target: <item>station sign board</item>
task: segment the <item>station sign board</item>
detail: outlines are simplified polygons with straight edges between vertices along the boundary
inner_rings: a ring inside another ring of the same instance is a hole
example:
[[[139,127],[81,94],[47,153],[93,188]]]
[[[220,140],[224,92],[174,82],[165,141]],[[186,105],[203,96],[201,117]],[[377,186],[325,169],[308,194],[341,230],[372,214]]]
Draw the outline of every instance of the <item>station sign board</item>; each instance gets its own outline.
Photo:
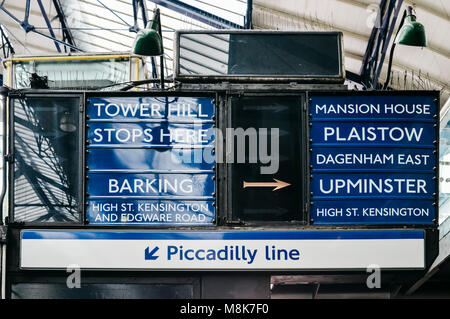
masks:
[[[309,123],[311,179],[310,185],[311,197],[311,216],[314,224],[407,224],[432,225],[436,223],[438,140],[438,98],[435,93],[399,92],[395,93],[373,92],[347,92],[332,94],[311,94],[309,101]]]
[[[214,140],[215,107],[212,97],[167,96],[110,96],[110,97],[89,97],[87,104],[87,152],[86,156],[87,172],[86,190],[87,194],[86,216],[90,225],[212,225],[215,219],[215,171]]]
[[[218,232],[193,231],[189,232],[135,231],[29,230],[23,230],[21,236],[20,268],[25,269],[65,269],[78,266],[82,269],[105,270],[111,269],[118,270],[247,270],[363,270],[376,265],[382,269],[424,269],[425,263],[424,230],[353,230],[339,231],[335,230],[321,231],[248,231]]]

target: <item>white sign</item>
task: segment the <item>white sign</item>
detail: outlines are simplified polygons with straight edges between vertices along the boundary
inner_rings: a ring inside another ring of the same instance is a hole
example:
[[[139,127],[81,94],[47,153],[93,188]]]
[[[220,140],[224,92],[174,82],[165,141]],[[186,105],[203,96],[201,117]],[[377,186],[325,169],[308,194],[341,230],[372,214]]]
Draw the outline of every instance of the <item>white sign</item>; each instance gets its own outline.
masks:
[[[21,235],[21,256],[20,264],[22,269],[64,269],[74,264],[83,269],[121,269],[172,270],[332,270],[365,269],[370,265],[376,264],[383,269],[424,269],[424,231],[302,231],[274,232],[162,232],[78,231],[23,231]]]

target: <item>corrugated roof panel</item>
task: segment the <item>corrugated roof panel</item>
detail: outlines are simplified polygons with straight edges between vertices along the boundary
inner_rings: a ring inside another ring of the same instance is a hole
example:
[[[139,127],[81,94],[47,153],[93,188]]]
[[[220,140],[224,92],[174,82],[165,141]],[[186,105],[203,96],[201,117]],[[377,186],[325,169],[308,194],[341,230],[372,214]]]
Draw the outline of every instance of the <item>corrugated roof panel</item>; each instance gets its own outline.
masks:
[[[224,7],[224,0],[181,0],[179,1],[210,13],[213,13],[217,16],[237,24],[244,26],[245,22],[245,18],[247,9],[247,1],[235,0],[227,0]]]

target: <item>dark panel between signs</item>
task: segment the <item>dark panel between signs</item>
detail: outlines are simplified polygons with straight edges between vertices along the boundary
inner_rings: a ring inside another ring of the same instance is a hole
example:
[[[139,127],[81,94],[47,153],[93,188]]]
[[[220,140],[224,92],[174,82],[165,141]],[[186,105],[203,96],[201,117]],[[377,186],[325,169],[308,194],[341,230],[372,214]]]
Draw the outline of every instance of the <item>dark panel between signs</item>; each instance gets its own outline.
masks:
[[[236,155],[238,151],[238,139],[234,138],[235,146],[235,156],[232,168],[232,186],[233,212],[239,219],[249,221],[303,221],[302,194],[304,185],[302,181],[303,175],[301,170],[303,157],[301,149],[303,137],[301,116],[302,100],[301,96],[242,96],[240,97],[232,97],[232,125],[234,129],[241,128],[251,134],[246,138],[245,149],[245,163],[238,163]],[[266,145],[270,156],[266,159],[261,153],[261,145]],[[249,145],[257,146],[257,154],[250,155],[251,149]],[[273,171],[265,172],[261,170],[265,167],[272,167]],[[268,137],[264,139],[265,133],[264,129],[267,129]],[[278,136],[274,136],[275,130],[279,130]],[[278,143],[278,149],[274,146]]]
[[[352,93],[331,95],[312,95],[309,104],[310,127],[311,199],[311,214],[314,224],[433,224],[436,217],[435,203],[436,199],[437,133],[437,107],[434,95],[373,95]]]
[[[86,190],[88,195],[87,218],[91,224],[114,225],[211,225],[215,220],[215,167],[214,106],[212,98],[179,97],[126,97],[114,97],[90,98],[88,106],[88,129],[86,135],[88,144],[86,160],[88,169]]]

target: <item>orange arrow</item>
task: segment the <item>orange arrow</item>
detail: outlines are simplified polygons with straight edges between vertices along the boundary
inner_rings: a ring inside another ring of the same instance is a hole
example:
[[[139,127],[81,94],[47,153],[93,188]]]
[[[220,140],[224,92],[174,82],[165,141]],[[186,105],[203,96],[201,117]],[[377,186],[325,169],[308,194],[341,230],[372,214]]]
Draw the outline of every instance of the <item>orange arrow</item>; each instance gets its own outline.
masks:
[[[291,185],[292,184],[288,183],[273,178],[273,179],[275,182],[243,182],[243,188],[252,187],[276,187],[272,190],[274,191]]]

